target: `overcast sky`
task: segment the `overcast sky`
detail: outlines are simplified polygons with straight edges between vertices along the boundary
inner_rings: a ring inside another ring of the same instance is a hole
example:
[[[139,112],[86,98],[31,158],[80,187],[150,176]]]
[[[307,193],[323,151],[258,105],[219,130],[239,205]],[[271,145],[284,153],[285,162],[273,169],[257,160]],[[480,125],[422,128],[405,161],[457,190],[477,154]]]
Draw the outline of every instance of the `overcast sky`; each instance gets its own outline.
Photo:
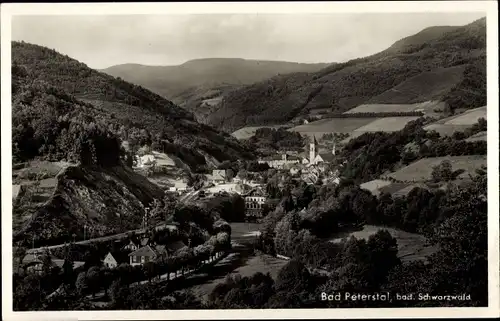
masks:
[[[485,16],[484,13],[423,13],[381,14],[372,13],[368,14],[290,14],[284,15],[268,14],[250,15],[246,14],[228,15],[168,15],[88,16],[17,16],[12,19],[12,40],[21,40],[49,47],[85,63],[90,67],[98,69],[121,63],[137,63],[149,65],[176,65],[192,59],[203,58],[238,58],[303,62],[339,62],[376,53],[386,48],[399,39],[414,34],[427,27],[439,25],[463,25]]]

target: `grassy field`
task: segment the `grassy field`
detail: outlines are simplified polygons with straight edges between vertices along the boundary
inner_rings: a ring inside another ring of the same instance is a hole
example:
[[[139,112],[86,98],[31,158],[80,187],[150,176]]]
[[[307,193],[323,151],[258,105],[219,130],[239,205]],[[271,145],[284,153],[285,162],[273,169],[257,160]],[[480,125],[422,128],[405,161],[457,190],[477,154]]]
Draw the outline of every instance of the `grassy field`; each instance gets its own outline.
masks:
[[[376,113],[389,112],[409,112],[414,111],[421,110],[425,112],[443,108],[444,103],[437,101],[429,101],[427,102],[411,104],[363,104],[345,112],[343,114],[363,113],[367,113],[372,112]]]
[[[403,261],[411,261],[424,259],[435,251],[437,249],[428,245],[425,237],[418,234],[405,232],[397,229],[370,225],[365,225],[362,230],[351,232],[331,239],[330,242],[340,242],[345,238],[353,236],[358,239],[367,239],[381,229],[387,230],[393,237],[397,239],[398,247],[398,256]]]
[[[298,132],[302,134],[315,134],[319,136],[325,133],[330,133],[334,132],[339,133],[350,133],[361,127],[366,125],[377,119],[379,119],[375,117],[371,118],[333,118],[323,119],[306,124],[301,125],[291,128],[290,131]]]
[[[479,118],[483,118],[487,119],[487,110],[486,106],[481,107],[469,110],[461,114],[445,118],[440,120],[423,128],[428,131],[434,130],[443,136],[448,136],[452,135],[455,131],[463,131],[470,127],[477,122]]]
[[[239,140],[251,138],[253,136],[254,136],[256,131],[261,128],[278,128],[286,126],[284,125],[276,125],[274,126],[256,126],[252,127],[250,126],[241,128],[235,131],[231,134],[234,137]]]
[[[485,131],[481,132],[480,132],[466,139],[466,141],[472,142],[475,141],[487,141],[487,132]]]
[[[376,195],[380,194],[380,189],[383,187],[385,187],[391,184],[392,182],[385,180],[376,179],[362,184],[359,186],[363,189],[365,189],[369,191],[373,194]]]
[[[430,180],[433,167],[439,165],[443,160],[447,160],[451,162],[453,170],[463,169],[465,172],[460,175],[459,178],[467,178],[469,173],[475,176],[475,170],[481,168],[482,165],[487,166],[487,161],[486,156],[478,155],[473,155],[471,156],[450,156],[421,159],[393,173],[386,175],[387,177],[391,177],[399,181],[410,182],[422,182]]]
[[[398,131],[402,129],[410,122],[419,118],[420,117],[384,117],[386,118],[381,118],[373,121],[355,130],[357,132],[371,132],[382,131],[387,132]]]

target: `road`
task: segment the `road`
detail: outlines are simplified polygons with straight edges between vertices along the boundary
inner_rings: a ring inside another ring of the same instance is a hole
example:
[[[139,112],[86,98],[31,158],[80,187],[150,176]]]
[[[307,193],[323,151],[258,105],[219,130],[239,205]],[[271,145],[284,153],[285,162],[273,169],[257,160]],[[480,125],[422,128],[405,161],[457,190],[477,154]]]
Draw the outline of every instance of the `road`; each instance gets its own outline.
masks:
[[[90,239],[71,243],[81,245],[90,244],[96,242],[101,242],[105,241],[122,239],[133,233],[137,234],[141,234],[145,233],[146,229],[139,229],[135,230],[130,230],[126,232],[100,237]],[[41,251],[48,250],[63,247],[69,245],[69,243],[65,243],[61,244],[29,249],[26,252],[27,254],[32,253],[43,252]],[[177,228],[176,226],[170,224],[162,223],[155,226],[155,229],[168,228]]]

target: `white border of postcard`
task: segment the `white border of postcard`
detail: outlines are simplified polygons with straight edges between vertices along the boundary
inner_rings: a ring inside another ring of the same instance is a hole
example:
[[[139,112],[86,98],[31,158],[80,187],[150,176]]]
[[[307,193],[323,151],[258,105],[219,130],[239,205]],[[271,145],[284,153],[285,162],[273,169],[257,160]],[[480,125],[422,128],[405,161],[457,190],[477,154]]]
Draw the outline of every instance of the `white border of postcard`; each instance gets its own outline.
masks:
[[[4,320],[64,320],[75,319],[84,320],[97,319],[101,320],[166,319],[268,319],[289,318],[293,319],[318,318],[330,319],[339,318],[365,318],[369,316],[374,318],[445,317],[494,317],[499,315],[499,239],[498,144],[499,140],[498,115],[498,9],[496,1],[418,1],[383,2],[368,2],[237,2],[225,3],[219,2],[173,3],[62,3],[2,4],[0,8],[1,14],[1,90],[2,106],[1,110],[2,180],[2,209],[2,308]],[[280,13],[284,14],[305,13],[349,13],[427,12],[484,12],[487,24],[487,59],[488,151],[488,216],[489,308],[454,308],[342,309],[208,310],[106,311],[42,312],[12,312],[12,231],[11,174],[11,108],[7,108],[11,103],[11,70],[10,66],[11,52],[11,16],[16,15],[84,15],[178,14],[229,14],[242,13],[253,14]]]

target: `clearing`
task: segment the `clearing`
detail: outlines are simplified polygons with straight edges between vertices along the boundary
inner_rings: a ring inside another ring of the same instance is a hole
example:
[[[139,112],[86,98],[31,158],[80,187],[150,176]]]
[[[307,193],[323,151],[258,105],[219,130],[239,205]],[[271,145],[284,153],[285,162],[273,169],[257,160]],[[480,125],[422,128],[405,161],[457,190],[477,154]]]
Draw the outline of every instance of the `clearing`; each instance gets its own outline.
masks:
[[[472,155],[470,156],[447,156],[421,159],[411,164],[385,176],[393,178],[399,181],[408,182],[423,182],[431,180],[431,176],[433,167],[439,165],[442,161],[447,160],[452,164],[452,168],[454,171],[460,169],[465,171],[457,177],[460,179],[469,178],[468,174],[475,175],[475,170],[481,168],[482,165],[487,166],[487,162],[486,155]]]
[[[422,235],[403,231],[398,229],[386,227],[370,225],[365,225],[362,230],[350,232],[343,235],[341,237],[337,236],[329,240],[336,243],[352,236],[358,239],[367,239],[372,235],[383,229],[387,230],[393,237],[397,239],[398,247],[398,257],[404,262],[419,260],[425,260],[427,256],[436,251],[436,247],[428,245],[426,238]]]

